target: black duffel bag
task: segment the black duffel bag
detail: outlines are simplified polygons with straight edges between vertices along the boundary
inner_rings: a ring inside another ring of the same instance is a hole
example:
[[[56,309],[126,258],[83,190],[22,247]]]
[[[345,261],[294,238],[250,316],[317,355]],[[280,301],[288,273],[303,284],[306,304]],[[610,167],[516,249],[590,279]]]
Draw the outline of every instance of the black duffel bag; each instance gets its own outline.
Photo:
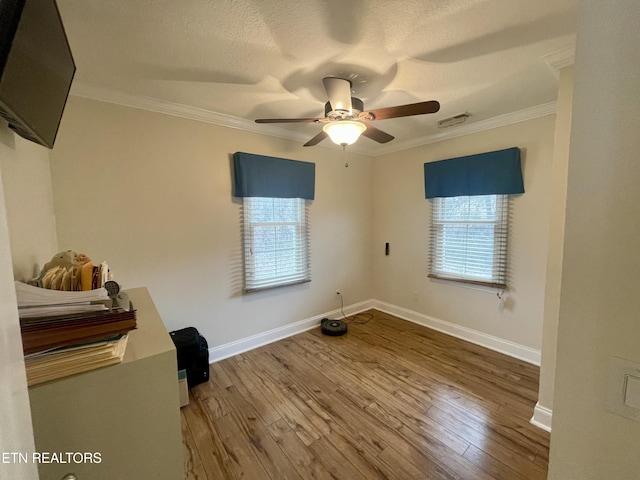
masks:
[[[198,331],[194,326],[180,329],[169,333],[176,347],[178,370],[186,370],[188,387],[191,388],[209,380],[209,359],[208,344],[206,340]]]

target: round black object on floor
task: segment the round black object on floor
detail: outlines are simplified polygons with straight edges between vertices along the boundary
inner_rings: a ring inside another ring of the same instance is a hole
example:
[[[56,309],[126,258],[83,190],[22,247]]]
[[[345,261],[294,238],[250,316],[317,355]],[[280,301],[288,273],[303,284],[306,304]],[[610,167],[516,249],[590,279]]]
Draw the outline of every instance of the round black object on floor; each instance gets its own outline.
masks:
[[[347,333],[347,325],[344,321],[340,320],[334,320],[325,318],[321,320],[321,330],[323,334],[331,336],[339,336]]]

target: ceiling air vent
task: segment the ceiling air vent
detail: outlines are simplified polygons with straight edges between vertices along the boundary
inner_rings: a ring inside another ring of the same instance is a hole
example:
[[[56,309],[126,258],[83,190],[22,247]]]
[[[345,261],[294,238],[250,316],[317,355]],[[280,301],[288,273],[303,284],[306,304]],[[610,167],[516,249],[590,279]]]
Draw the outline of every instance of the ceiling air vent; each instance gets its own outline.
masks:
[[[468,112],[463,112],[465,113],[458,114],[451,117],[438,121],[438,128],[445,128],[464,123],[470,115]]]

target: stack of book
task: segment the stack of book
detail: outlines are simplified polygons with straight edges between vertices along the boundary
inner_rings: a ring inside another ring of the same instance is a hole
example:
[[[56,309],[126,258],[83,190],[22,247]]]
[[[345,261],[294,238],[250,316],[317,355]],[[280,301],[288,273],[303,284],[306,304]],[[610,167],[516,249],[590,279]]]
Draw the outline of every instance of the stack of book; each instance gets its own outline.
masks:
[[[111,308],[111,300],[106,289],[102,288],[85,291],[56,291],[32,286],[16,281],[16,291],[28,383],[32,385],[121,362],[125,352],[128,332],[136,327],[136,313],[134,309]]]

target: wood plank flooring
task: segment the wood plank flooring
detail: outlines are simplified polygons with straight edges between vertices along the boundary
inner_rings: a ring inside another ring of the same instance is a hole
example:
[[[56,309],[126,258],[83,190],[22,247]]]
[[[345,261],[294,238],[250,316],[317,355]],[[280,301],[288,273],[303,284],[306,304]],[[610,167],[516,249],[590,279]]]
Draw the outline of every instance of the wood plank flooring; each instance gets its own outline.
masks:
[[[246,479],[250,480],[321,479],[368,480],[375,479],[537,480],[547,478],[549,434],[529,424],[537,397],[539,368],[526,363],[374,310],[366,324],[350,323],[348,335],[328,338],[315,329],[211,365],[210,381],[191,390],[191,403],[181,411],[185,457],[185,479]]]

